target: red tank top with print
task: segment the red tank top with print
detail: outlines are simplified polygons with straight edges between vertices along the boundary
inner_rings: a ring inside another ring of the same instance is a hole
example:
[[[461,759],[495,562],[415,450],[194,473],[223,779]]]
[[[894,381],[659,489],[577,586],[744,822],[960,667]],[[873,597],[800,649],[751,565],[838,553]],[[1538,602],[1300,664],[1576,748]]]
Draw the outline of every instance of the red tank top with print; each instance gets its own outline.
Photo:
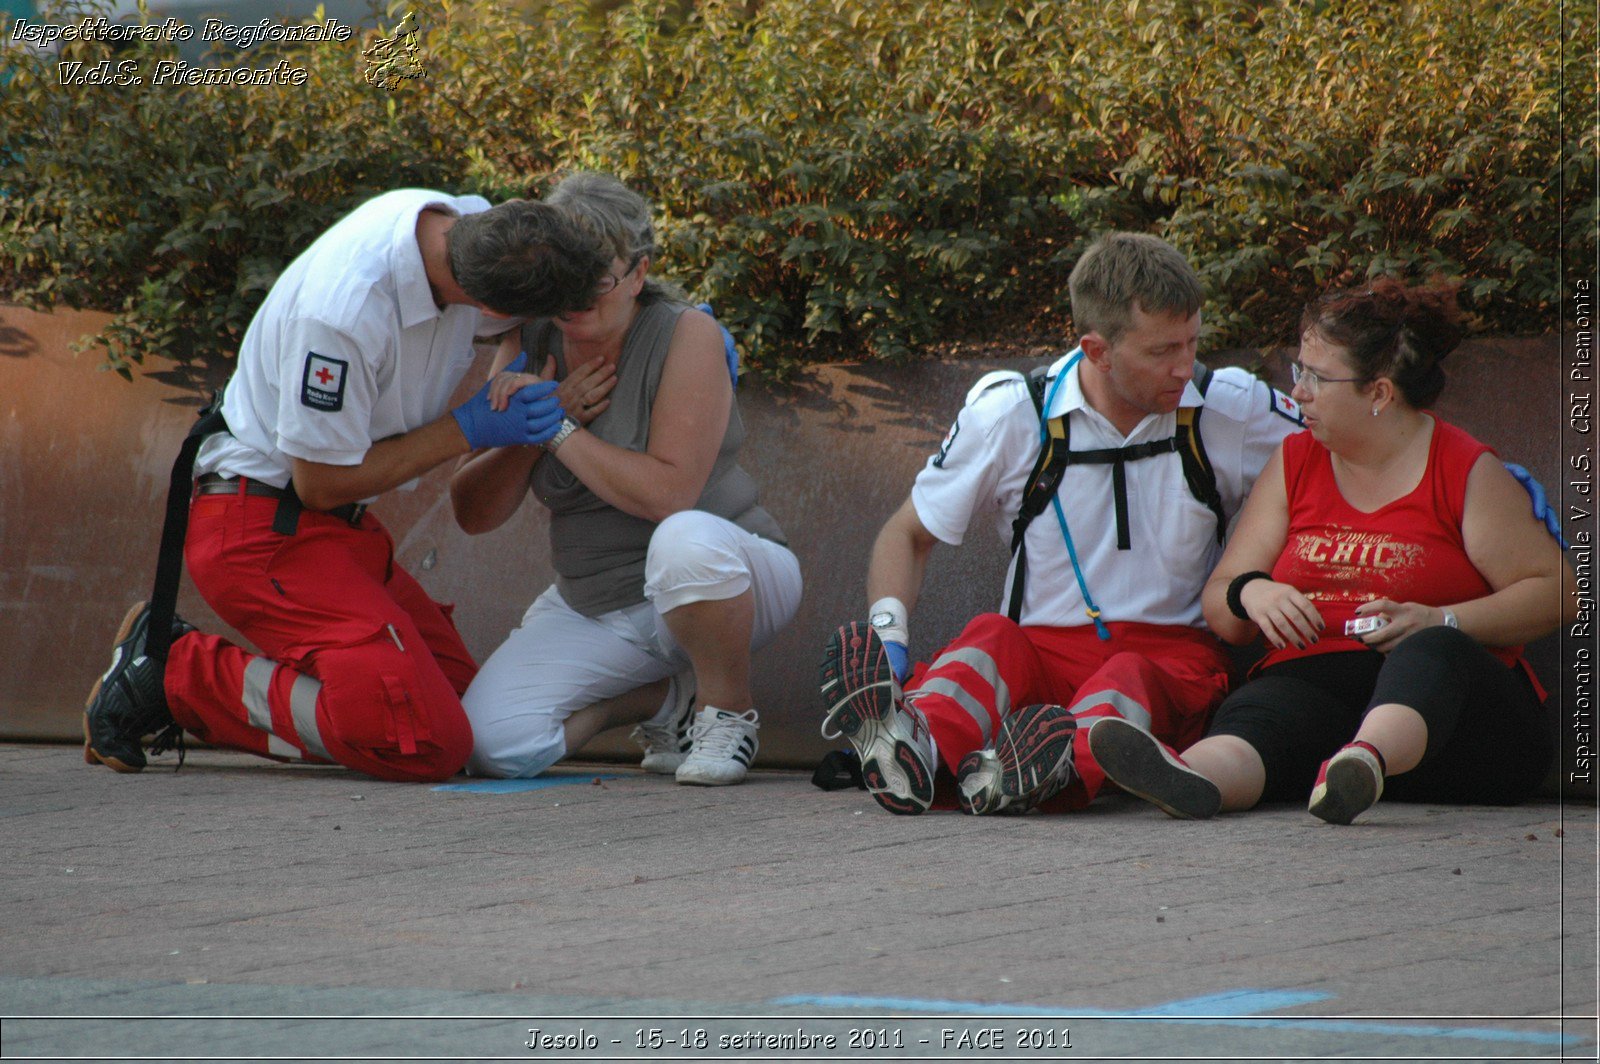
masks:
[[[1468,473],[1480,456],[1492,450],[1460,429],[1435,418],[1426,471],[1416,489],[1369,514],[1355,509],[1343,497],[1335,479],[1329,451],[1307,431],[1287,437],[1282,446],[1289,515],[1287,541],[1272,571],[1272,579],[1295,586],[1316,605],[1326,624],[1319,641],[1304,648],[1271,649],[1258,667],[1313,654],[1365,649],[1362,644],[1343,634],[1345,623],[1354,618],[1356,607],[1377,597],[1443,607],[1488,595],[1492,589],[1466,554],[1461,529]],[[1487,647],[1490,652],[1510,666],[1519,663],[1522,647]]]

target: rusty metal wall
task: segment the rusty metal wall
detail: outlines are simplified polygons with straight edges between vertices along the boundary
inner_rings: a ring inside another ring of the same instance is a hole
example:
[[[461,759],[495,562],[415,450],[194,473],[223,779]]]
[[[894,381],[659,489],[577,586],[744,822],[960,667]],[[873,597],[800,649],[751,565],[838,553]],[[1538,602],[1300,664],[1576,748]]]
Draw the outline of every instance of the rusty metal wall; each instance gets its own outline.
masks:
[[[129,602],[148,596],[170,463],[204,390],[221,382],[189,378],[167,366],[146,366],[131,384],[99,369],[96,354],[71,355],[70,343],[105,317],[71,313],[48,316],[0,305],[0,738],[75,740],[83,698],[107,659],[109,639]],[[755,688],[763,720],[761,762],[770,765],[811,765],[828,747],[817,734],[816,669],[823,641],[836,623],[863,614],[867,552],[881,522],[902,502],[914,474],[938,443],[971,382],[989,368],[1026,368],[1038,360],[925,362],[902,367],[823,366],[782,392],[744,384],[739,395],[749,434],[743,461],[763,486],[763,501],[785,527],[802,565],[807,590],[795,625],[757,658]],[[436,469],[414,493],[394,493],[373,507],[394,533],[400,559],[438,600],[457,603],[456,620],[475,656],[486,657],[551,578],[542,508],[528,503],[505,528],[472,538],[455,528],[444,487],[447,473]],[[1560,474],[1557,441],[1561,397],[1556,339],[1473,341],[1452,357],[1442,415],[1461,424],[1554,487]],[[958,631],[967,617],[997,605],[1005,562],[1003,546],[984,533],[959,551],[938,547],[915,619],[915,654],[925,655]],[[179,612],[205,630],[229,633],[186,583]],[[1553,637],[1533,648],[1534,664],[1552,691],[1561,682]],[[634,754],[624,732],[605,735],[589,749],[603,756]]]

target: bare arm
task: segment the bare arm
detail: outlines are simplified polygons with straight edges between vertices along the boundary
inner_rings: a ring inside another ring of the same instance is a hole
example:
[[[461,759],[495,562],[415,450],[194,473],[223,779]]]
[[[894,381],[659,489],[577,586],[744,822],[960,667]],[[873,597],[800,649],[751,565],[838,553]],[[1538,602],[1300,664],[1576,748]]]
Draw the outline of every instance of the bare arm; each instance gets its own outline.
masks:
[[[1264,467],[1244,505],[1232,537],[1202,593],[1202,608],[1207,625],[1222,639],[1235,645],[1250,642],[1260,631],[1274,647],[1315,640],[1323,625],[1319,610],[1293,586],[1258,577],[1245,585],[1240,599],[1251,619],[1242,621],[1228,609],[1227,591],[1234,578],[1251,571],[1271,572],[1287,540],[1288,504],[1283,472],[1283,453],[1281,445]]]
[[[1462,527],[1466,555],[1493,590],[1487,595],[1450,606],[1462,631],[1480,643],[1492,646],[1514,646],[1539,638],[1576,615],[1575,576],[1555,541],[1530,512],[1527,493],[1493,455],[1485,453],[1475,462],[1468,479]],[[1444,623],[1442,608],[1382,599],[1361,606],[1360,614],[1386,613],[1391,623],[1365,641],[1385,653],[1418,628]]]
[[[921,522],[909,496],[895,513],[888,519],[876,538],[871,555],[867,580],[867,597],[869,605],[885,597],[898,598],[905,606],[908,614],[914,609],[924,578],[927,562],[937,539]]]
[[[726,431],[732,400],[732,387],[727,370],[721,335],[714,320],[698,310],[687,310],[679,317],[652,409],[647,451],[639,452],[607,443],[588,431],[576,431],[560,446],[559,459],[598,497],[627,514],[658,522],[677,512],[692,508],[702,495]]]
[[[1469,558],[1495,591],[1455,610],[1464,631],[1488,645],[1515,645],[1539,638],[1576,617],[1575,576],[1555,541],[1529,510],[1527,493],[1493,455],[1485,454],[1476,462],[1468,480],[1463,527],[1464,544]]]
[[[312,510],[328,510],[380,494],[415,478],[467,450],[467,442],[454,417],[447,415],[415,430],[374,443],[358,465],[349,466],[320,463],[291,457],[293,484],[304,505]]]

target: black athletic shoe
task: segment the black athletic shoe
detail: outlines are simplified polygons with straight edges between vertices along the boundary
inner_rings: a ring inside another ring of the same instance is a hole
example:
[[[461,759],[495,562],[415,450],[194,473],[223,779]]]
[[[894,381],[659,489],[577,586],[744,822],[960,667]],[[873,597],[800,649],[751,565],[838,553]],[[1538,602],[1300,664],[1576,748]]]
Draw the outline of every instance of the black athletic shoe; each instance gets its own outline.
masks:
[[[1089,750],[1096,762],[1109,779],[1124,790],[1156,805],[1169,815],[1181,819],[1209,819],[1217,814],[1221,805],[1221,795],[1216,785],[1183,762],[1146,730],[1120,717],[1102,717],[1088,729]]]
[[[905,702],[883,644],[869,624],[853,622],[838,629],[830,639],[820,671],[820,689],[827,711],[822,727],[823,738],[847,737],[860,756],[862,777],[873,798],[892,814],[915,815],[924,812],[933,800],[934,747],[924,717]]]
[[[960,806],[968,814],[981,815],[1024,813],[1061,791],[1076,778],[1072,755],[1077,723],[1068,711],[1057,705],[1038,704],[1018,710],[1003,721],[991,746],[971,753],[961,763],[957,775]]]
[[[144,735],[155,735],[150,751],[157,754],[176,745],[183,759],[182,731],[170,715],[163,687],[161,664],[145,655],[150,614],[147,603],[138,603],[129,610],[115,638],[112,664],[90,692],[84,715],[84,761],[89,764],[101,763],[121,773],[140,772],[147,764],[141,744]],[[175,617],[173,624],[174,639],[195,629]]]

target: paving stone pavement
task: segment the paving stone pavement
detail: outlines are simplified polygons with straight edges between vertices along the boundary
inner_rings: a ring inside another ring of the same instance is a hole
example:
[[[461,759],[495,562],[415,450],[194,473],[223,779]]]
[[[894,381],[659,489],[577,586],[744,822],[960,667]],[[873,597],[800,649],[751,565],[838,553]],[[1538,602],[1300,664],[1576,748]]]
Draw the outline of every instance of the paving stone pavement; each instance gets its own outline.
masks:
[[[1594,806],[1550,803],[1507,809],[1381,804],[1354,826],[1335,829],[1285,805],[1199,824],[1174,821],[1119,795],[1072,816],[976,819],[951,813],[892,818],[861,792],[820,793],[802,773],[758,772],[739,788],[687,788],[613,764],[566,769],[544,788],[497,793],[378,783],[338,769],[277,765],[220,751],[194,751],[176,774],[170,756],[136,777],[85,766],[72,747],[0,744],[0,1059],[857,1059],[1290,1060],[1313,1059],[1596,1059],[1596,818]]]

